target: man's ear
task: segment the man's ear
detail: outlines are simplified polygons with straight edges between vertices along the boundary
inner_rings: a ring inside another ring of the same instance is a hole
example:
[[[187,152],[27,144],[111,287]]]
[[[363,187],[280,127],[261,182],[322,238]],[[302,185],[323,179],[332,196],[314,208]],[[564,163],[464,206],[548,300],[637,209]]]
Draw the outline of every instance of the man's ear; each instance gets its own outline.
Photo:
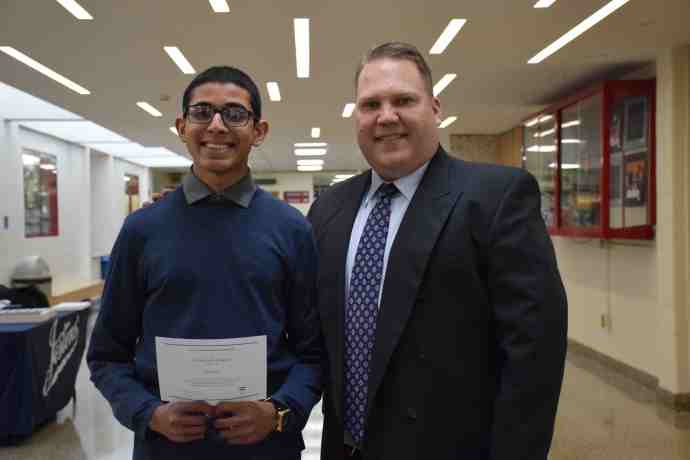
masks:
[[[268,133],[269,129],[269,123],[265,120],[260,120],[254,123],[254,133],[255,137],[254,140],[253,145],[258,147],[265,139]]]
[[[177,117],[175,121],[175,125],[178,135],[182,141],[182,142],[186,142],[185,133],[186,123],[185,119],[181,117]]]
[[[436,97],[434,97],[432,101],[432,109],[434,113],[436,119],[436,123],[439,124],[442,122],[442,113],[440,100]]]

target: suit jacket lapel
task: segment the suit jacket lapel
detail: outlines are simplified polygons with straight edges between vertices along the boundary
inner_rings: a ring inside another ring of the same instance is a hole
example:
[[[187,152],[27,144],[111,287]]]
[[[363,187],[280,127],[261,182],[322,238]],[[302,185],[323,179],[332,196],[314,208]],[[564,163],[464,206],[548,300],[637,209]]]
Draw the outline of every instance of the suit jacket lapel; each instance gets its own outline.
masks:
[[[335,281],[332,286],[329,282],[329,291],[323,294],[325,299],[325,304],[331,306],[331,321],[335,322],[329,330],[333,332],[324,338],[328,343],[327,349],[333,351],[329,358],[331,365],[331,376],[336,390],[331,394],[333,406],[338,416],[342,418],[343,414],[344,368],[344,322],[346,262],[352,228],[364,194],[367,190],[371,182],[371,173],[367,172],[355,178],[340,190],[341,194],[336,201],[341,204],[326,221],[328,242],[326,246],[329,258],[321,262],[324,269],[333,270],[327,276]]]
[[[398,343],[416,300],[418,289],[422,281],[432,251],[451,210],[461,194],[461,186],[452,186],[449,182],[449,170],[454,164],[440,146],[418,187],[402,221],[389,255],[380,310],[378,315],[375,345],[370,366],[368,396],[368,411],[372,406],[372,402],[380,385],[390,358]]]

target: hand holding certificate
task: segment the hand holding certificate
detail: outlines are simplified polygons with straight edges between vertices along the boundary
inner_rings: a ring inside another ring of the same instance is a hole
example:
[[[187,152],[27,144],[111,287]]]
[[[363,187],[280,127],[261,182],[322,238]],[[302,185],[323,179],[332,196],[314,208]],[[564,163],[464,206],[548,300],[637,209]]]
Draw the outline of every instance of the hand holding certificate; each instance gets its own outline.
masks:
[[[266,335],[232,339],[181,339],[156,337],[157,368],[160,394],[162,401],[205,401],[211,405],[226,401],[248,401],[266,398],[267,386],[267,354]]]

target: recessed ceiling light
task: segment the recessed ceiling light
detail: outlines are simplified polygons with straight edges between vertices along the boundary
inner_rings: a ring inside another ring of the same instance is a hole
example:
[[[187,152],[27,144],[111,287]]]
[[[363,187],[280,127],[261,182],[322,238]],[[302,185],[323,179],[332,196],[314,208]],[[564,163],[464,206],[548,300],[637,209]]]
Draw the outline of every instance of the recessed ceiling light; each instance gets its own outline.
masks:
[[[328,144],[325,142],[302,142],[300,143],[296,143],[295,142],[294,147],[298,148],[321,147],[327,147]]]
[[[447,74],[439,80],[433,88],[433,94],[435,98],[457,77],[457,74]]]
[[[80,20],[92,20],[93,18],[85,9],[74,0],[56,0],[61,5],[67,10],[75,17]]]
[[[154,107],[148,103],[146,102],[140,101],[142,102],[137,102],[137,106],[138,106],[143,110],[155,117],[162,117],[162,113],[159,111]]]
[[[214,12],[219,13],[229,13],[230,11],[228,4],[227,4],[226,0],[209,0],[210,5]]]
[[[625,5],[630,0],[612,0],[603,7],[545,48],[527,62],[530,64],[538,64],[562,48],[582,34],[601,21],[618,9]]]
[[[178,67],[184,74],[192,74],[197,73],[193,67],[183,54],[178,47],[172,46],[164,46],[164,49],[169,56]]]
[[[169,130],[174,134],[179,136],[179,134],[175,126],[171,126],[170,128],[169,126]]]
[[[297,165],[297,170],[303,172],[311,172],[322,171],[323,167],[322,166],[312,165],[307,165],[301,166]]]
[[[91,94],[90,91],[43,65],[17,50],[11,47],[2,46],[0,50],[5,53],[35,70],[74,91],[79,94],[86,95]]]
[[[313,127],[311,130],[311,137],[314,138],[319,138],[320,136],[320,128],[318,127]]]
[[[297,165],[304,166],[321,166],[324,164],[324,160],[320,159],[301,159],[297,160]]]
[[[535,3],[534,8],[548,8],[553,5],[556,1],[557,0],[538,0],[536,4]]]
[[[353,103],[347,103],[344,107],[342,114],[343,119],[344,118],[350,118],[355,108],[355,104]]]
[[[296,56],[297,78],[308,78],[310,74],[310,49],[309,26],[309,18],[294,18],[294,32],[296,52]]]
[[[457,120],[458,117],[456,116],[449,116],[451,117],[448,117],[440,124],[439,128],[441,129],[445,128]]]
[[[269,94],[269,99],[272,101],[281,101],[281,96],[279,86],[277,82],[267,82],[267,90]]]
[[[459,31],[460,31],[467,21],[466,19],[452,19],[437,40],[430,50],[430,54],[439,54],[443,53],[446,48],[455,37]]]
[[[309,149],[301,148],[296,148],[293,153],[297,156],[321,156],[326,154],[327,153],[327,149],[323,148]]]

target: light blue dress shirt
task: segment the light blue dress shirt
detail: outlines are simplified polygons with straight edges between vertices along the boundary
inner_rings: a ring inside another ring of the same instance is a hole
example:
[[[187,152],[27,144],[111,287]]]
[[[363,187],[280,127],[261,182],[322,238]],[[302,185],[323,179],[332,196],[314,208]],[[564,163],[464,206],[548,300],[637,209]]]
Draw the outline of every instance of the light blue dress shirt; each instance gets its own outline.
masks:
[[[391,212],[388,231],[384,253],[383,269],[384,277],[379,291],[378,306],[380,306],[389,254],[399,228],[406,211],[428,166],[428,161],[408,175],[398,179],[392,183],[400,190],[391,201]],[[352,230],[346,262],[346,304],[349,291],[349,285],[358,245],[369,215],[379,199],[375,193],[385,181],[372,169],[372,178],[370,187],[365,195],[357,214]]]

